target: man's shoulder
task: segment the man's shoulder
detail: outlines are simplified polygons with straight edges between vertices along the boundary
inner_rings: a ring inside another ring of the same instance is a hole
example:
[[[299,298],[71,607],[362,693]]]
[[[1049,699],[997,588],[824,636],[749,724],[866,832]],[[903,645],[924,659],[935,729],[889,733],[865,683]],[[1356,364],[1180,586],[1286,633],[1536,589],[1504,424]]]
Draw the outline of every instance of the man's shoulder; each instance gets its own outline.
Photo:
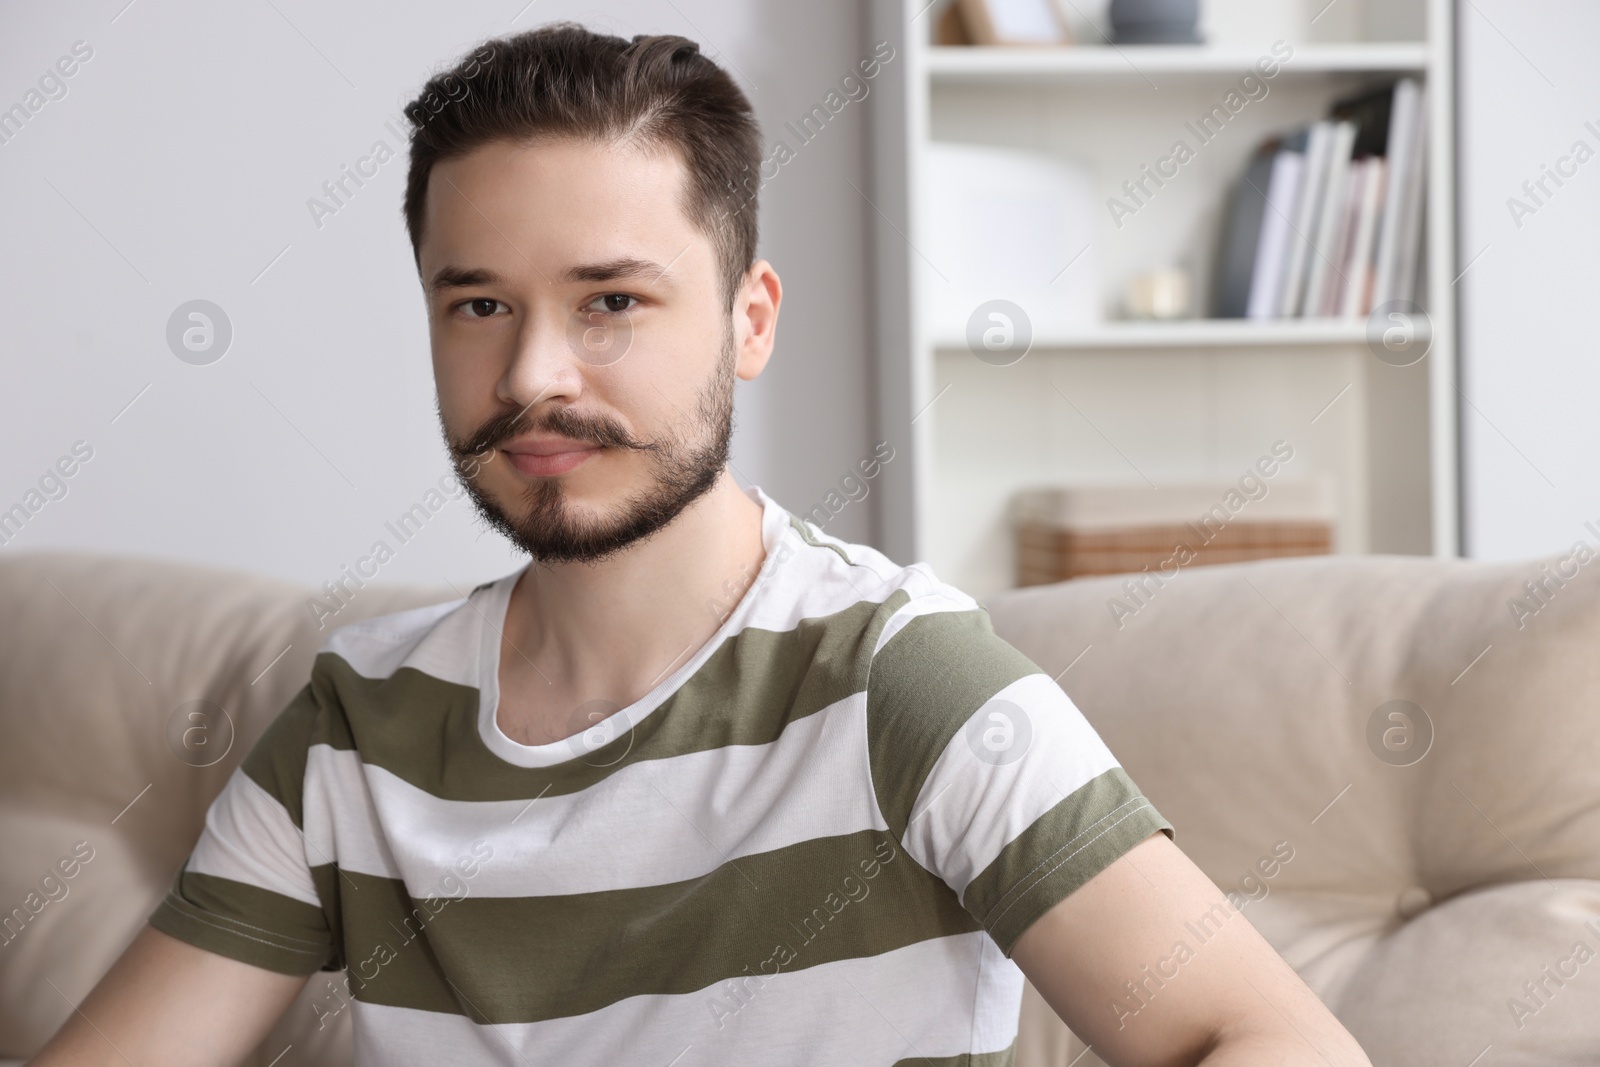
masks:
[[[872,598],[876,603],[871,625],[875,631],[872,652],[874,661],[911,656],[958,656],[985,651],[993,643],[1004,644],[994,633],[987,610],[974,596],[941,578],[928,563],[921,561],[906,565],[890,564],[892,571],[884,575],[877,593]]]
[[[304,685],[285,705],[245,759],[245,772],[259,781],[297,782],[307,770],[308,751],[320,745],[339,752],[359,749],[360,726],[372,727],[378,719],[415,710],[437,696],[439,683],[477,688],[483,600],[495,584],[489,581],[464,597],[382,614],[344,624],[329,632],[319,647]],[[298,814],[298,798],[291,804],[280,789],[269,789]]]
[[[410,667],[452,683],[475,686],[479,643],[485,616],[485,602],[497,592],[498,580],[479,584],[464,597],[404,609],[345,624],[331,631],[319,646],[314,672],[350,672],[366,680],[391,679],[401,668]]]
[[[826,616],[848,632],[857,668],[866,679],[870,718],[879,722],[909,714],[925,722],[929,716],[970,714],[969,700],[981,702],[1010,684],[1040,669],[994,631],[987,609],[974,596],[941,578],[926,561],[900,565],[875,548],[826,535],[810,521],[795,519],[794,525],[806,564],[795,570],[796,598],[814,600],[828,597],[835,608]]]
[[[939,578],[927,562],[900,564],[870,545],[848,541],[825,532],[812,521],[791,514],[789,524],[806,566],[794,569],[796,591],[832,591],[841,603],[870,605],[880,624],[905,611],[910,602],[918,605],[910,614],[947,607],[965,611],[980,607],[971,596]],[[787,556],[794,554],[786,542],[780,550]]]
[[[367,646],[397,648],[414,646],[438,628],[443,621],[468,603],[467,598],[457,598],[375,616],[342,625],[330,631],[324,639],[319,651],[344,652]],[[473,595],[480,595],[484,585],[473,590]]]
[[[892,735],[904,730],[946,732],[969,719],[977,709],[1024,680],[1044,673],[1036,663],[994,631],[988,610],[974,596],[940,578],[923,562],[907,567],[896,581],[896,589],[876,614],[867,689],[869,723],[874,734]]]

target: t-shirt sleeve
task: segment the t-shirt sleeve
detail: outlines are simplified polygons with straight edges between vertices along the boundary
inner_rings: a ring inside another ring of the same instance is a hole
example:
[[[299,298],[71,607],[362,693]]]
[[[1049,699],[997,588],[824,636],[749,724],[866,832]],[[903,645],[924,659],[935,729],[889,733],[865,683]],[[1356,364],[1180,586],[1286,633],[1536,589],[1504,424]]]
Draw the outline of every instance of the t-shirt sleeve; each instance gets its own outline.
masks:
[[[147,921],[161,931],[212,952],[273,971],[307,976],[330,966],[336,957],[334,940],[312,868],[331,876],[332,864],[310,856],[303,829],[302,796],[308,748],[321,710],[313,685],[309,682],[288,704],[252,748],[209,807],[201,835],[169,891]]]
[[[988,612],[966,595],[950,592],[915,596],[885,620],[868,673],[868,746],[875,793],[890,830],[914,860],[944,881],[1008,957],[1021,934],[1040,916],[1141,841],[1158,831],[1173,837],[1173,827],[1143,795],[1075,705],[1053,678],[993,631]]]

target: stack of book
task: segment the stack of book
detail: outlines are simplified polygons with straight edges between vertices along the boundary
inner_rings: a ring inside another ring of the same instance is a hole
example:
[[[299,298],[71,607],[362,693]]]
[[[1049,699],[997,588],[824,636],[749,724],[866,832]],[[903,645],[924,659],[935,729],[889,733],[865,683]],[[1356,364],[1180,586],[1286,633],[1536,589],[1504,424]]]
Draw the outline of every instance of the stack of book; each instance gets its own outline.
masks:
[[[1286,135],[1269,138],[1258,147],[1235,191],[1220,243],[1213,313],[1220,318],[1272,319],[1302,317],[1359,319],[1388,301],[1413,299],[1421,228],[1427,124],[1424,87],[1410,77],[1393,85],[1335,102],[1326,118]]]

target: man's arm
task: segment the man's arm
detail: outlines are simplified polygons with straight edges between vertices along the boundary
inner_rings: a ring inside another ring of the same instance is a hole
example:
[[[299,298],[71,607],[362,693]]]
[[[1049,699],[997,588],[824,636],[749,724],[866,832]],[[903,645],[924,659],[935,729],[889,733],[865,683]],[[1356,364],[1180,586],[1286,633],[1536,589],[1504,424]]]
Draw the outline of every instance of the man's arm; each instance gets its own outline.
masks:
[[[307,982],[307,976],[292,976],[246,964],[194,946],[146,925],[61,1029],[25,1067],[87,1067],[159,1064],[163,1067],[215,1067],[240,1063],[264,1038]]]
[[[1114,1067],[1163,1067],[1202,1063],[1209,1067],[1252,1064],[1372,1067],[1356,1041],[1251,924],[1172,841],[1159,832],[1127,852],[1035,921],[1014,944],[1012,959],[1071,1030]]]

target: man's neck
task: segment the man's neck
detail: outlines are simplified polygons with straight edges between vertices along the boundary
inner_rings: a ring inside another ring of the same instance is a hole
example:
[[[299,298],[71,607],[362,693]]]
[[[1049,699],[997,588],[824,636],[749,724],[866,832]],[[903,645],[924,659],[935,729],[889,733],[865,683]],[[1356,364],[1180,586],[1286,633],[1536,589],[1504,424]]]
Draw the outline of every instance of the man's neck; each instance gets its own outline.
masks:
[[[724,470],[716,485],[660,530],[600,564],[533,564],[516,584],[508,607],[500,660],[501,726],[509,736],[524,743],[547,743],[568,735],[565,715],[586,701],[603,700],[622,707],[635,702],[694,654],[717,630],[753,582],[765,558],[761,508]]]

